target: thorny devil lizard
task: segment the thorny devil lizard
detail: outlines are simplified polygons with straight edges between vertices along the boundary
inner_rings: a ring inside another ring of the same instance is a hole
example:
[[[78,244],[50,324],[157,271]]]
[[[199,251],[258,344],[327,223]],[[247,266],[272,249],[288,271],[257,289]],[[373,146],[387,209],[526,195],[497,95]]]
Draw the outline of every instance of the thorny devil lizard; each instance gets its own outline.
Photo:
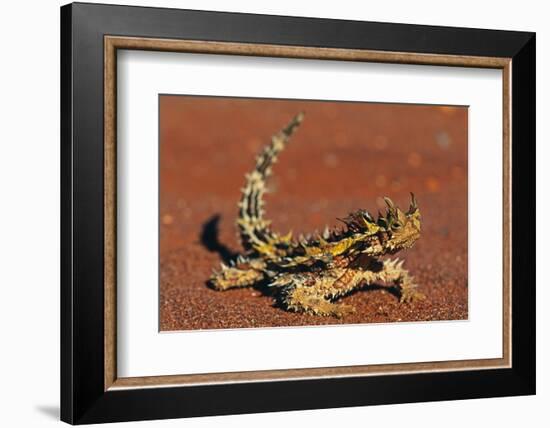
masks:
[[[366,285],[382,282],[397,292],[402,303],[425,297],[415,290],[416,285],[406,269],[402,268],[403,260],[382,258],[413,246],[420,235],[421,226],[419,209],[413,193],[408,212],[402,212],[388,197],[384,198],[387,205],[385,216],[379,213],[377,220],[366,210],[357,210],[342,220],[347,227],[343,230],[330,230],[326,227],[322,234],[294,239],[291,233],[282,235],[271,230],[269,221],[264,218],[264,195],[266,191],[266,181],[271,174],[271,167],[305,117],[301,112],[281,131],[272,137],[270,144],[266,145],[257,157],[254,170],[246,176],[246,183],[239,204],[239,215],[237,221],[240,237],[245,253],[240,255],[228,265],[222,264],[220,271],[214,271],[210,279],[211,286],[218,290],[258,285],[273,287],[279,304],[287,310],[319,315],[341,317],[356,310],[352,305],[333,303],[338,298]]]

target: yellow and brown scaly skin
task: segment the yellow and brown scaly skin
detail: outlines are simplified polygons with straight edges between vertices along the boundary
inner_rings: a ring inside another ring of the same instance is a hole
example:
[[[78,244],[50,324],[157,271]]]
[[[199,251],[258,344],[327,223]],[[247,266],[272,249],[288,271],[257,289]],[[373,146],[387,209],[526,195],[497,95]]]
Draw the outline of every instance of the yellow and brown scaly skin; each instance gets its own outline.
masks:
[[[326,230],[321,234],[306,238],[293,239],[292,234],[280,235],[270,229],[270,222],[264,219],[263,198],[266,191],[266,181],[271,174],[271,167],[304,118],[301,112],[281,131],[272,137],[271,141],[256,158],[256,165],[253,171],[247,175],[240,202],[237,223],[242,244],[246,251],[227,266],[222,264],[221,270],[215,271],[210,279],[210,283],[215,289],[220,290],[264,284],[275,289],[280,304],[288,310],[319,315],[340,317],[355,310],[351,306],[333,302],[337,299],[364,285],[383,282],[399,292],[401,303],[424,297],[416,291],[413,279],[403,267],[403,260],[382,258],[413,246],[421,234],[420,212],[413,194],[407,213],[401,210],[388,198],[384,198],[387,205],[385,214],[379,214],[377,220],[365,210],[355,211],[342,220],[346,226],[345,230]]]

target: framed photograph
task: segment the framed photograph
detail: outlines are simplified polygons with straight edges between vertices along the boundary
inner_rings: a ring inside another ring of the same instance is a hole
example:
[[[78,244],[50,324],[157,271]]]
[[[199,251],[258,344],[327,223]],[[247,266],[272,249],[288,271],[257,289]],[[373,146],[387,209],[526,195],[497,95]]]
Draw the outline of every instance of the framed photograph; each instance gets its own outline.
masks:
[[[75,3],[61,8],[61,191],[62,197],[61,368],[61,418],[75,424],[535,394],[535,37],[534,33]]]

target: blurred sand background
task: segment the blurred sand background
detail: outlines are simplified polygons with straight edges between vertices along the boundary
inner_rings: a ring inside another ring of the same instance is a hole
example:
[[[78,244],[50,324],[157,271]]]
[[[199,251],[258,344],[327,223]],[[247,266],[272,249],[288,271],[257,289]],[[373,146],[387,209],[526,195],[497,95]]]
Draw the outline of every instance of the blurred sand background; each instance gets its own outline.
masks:
[[[160,103],[160,329],[165,330],[290,326],[326,324],[467,319],[467,107],[225,98],[162,95]],[[406,305],[399,304],[395,296],[382,289],[361,290],[343,299],[358,311],[342,320],[287,312],[274,306],[272,297],[261,290],[248,288],[219,292],[208,288],[206,283],[213,268],[218,268],[221,259],[241,250],[236,234],[235,222],[244,174],[253,168],[255,154],[299,111],[305,111],[305,120],[274,168],[266,209],[274,229],[282,232],[307,233],[340,224],[336,219],[360,207],[375,213],[384,206],[381,196],[388,196],[403,208],[407,209],[411,190],[416,194],[423,218],[422,236],[413,248],[400,254],[427,299]]]

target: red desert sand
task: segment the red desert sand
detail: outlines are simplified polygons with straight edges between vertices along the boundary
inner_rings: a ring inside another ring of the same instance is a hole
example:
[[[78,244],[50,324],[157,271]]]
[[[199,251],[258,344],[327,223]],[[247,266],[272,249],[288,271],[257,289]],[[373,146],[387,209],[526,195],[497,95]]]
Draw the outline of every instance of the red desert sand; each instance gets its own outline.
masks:
[[[319,102],[175,96],[160,96],[160,327],[161,331],[412,321],[461,320],[468,318],[467,252],[467,109],[463,107],[363,103]],[[276,306],[267,289],[246,288],[220,292],[207,287],[212,268],[218,269],[223,258],[241,251],[235,228],[238,201],[245,174],[253,168],[255,154],[299,111],[305,111],[305,120],[274,167],[266,206],[267,216],[276,231],[306,233],[342,225],[337,219],[358,208],[364,208],[374,213],[385,206],[381,196],[388,196],[407,209],[411,192],[415,192],[422,215],[422,235],[413,248],[397,256],[406,260],[404,265],[415,278],[426,299],[409,304],[400,304],[395,296],[381,287],[373,287],[355,292],[341,300],[356,307],[356,313],[340,319],[288,312]]]

